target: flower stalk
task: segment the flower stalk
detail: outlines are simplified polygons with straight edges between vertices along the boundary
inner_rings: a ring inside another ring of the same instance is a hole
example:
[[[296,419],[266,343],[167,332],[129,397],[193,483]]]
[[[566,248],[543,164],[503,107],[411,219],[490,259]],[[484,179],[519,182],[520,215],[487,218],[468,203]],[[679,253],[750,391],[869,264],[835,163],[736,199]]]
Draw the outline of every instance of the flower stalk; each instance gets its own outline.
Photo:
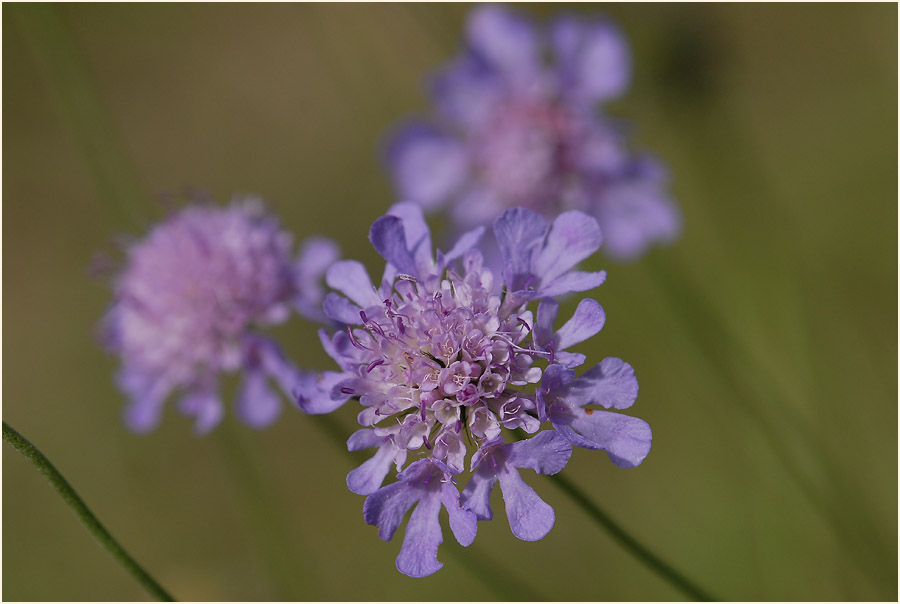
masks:
[[[715,599],[687,578],[640,543],[617,524],[579,488],[562,475],[557,474],[549,477],[555,484],[593,519],[599,524],[623,547],[631,553],[641,562],[680,591],[697,601],[715,601]]]
[[[158,601],[175,601],[173,597],[135,561],[106,529],[62,475],[44,455],[29,441],[4,421],[3,426],[3,440],[10,444],[25,457],[45,476],[78,518],[102,547]]]

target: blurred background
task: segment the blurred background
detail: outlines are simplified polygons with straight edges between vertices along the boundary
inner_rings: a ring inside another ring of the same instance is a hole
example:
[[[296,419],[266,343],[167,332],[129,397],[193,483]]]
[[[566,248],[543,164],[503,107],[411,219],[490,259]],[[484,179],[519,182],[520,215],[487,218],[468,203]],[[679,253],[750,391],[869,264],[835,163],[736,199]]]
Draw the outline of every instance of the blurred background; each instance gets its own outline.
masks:
[[[169,405],[161,428],[144,438],[131,435],[119,421],[123,400],[111,382],[117,363],[98,346],[94,330],[109,301],[108,277],[91,274],[94,253],[113,250],[120,235],[140,236],[166,212],[161,199],[189,188],[209,190],[222,203],[235,193],[259,193],[299,239],[320,232],[338,239],[346,256],[379,265],[366,239],[368,225],[395,200],[377,154],[388,129],[402,118],[427,109],[422,76],[455,53],[468,5],[336,5],[3,5],[3,418],[49,457],[123,546],[177,598],[188,600],[679,600],[685,595],[645,567],[543,476],[524,476],[557,511],[556,526],[544,540],[527,544],[513,538],[501,512],[465,551],[445,532],[440,573],[413,580],[393,568],[401,539],[384,544],[362,520],[362,498],[347,491],[343,478],[354,463],[313,421],[288,407],[274,427],[257,433],[232,420],[204,439]],[[589,264],[609,270],[608,282],[595,294],[609,317],[604,332],[579,349],[590,357],[619,356],[635,366],[642,392],[632,412],[654,427],[653,451],[640,468],[620,471],[601,454],[578,449],[564,473],[636,538],[718,599],[734,600],[897,600],[897,6],[892,4],[578,5],[570,10],[611,15],[629,35],[635,53],[633,89],[609,111],[634,123],[636,147],[654,151],[668,164],[686,221],[682,240],[633,264],[617,265],[598,257]],[[141,600],[148,596],[92,539],[34,468],[6,444],[3,448],[3,600]],[[330,368],[312,327],[294,319],[276,332],[299,365]],[[356,412],[349,404],[335,416],[350,435]],[[560,6],[526,5],[522,10],[544,19]]]

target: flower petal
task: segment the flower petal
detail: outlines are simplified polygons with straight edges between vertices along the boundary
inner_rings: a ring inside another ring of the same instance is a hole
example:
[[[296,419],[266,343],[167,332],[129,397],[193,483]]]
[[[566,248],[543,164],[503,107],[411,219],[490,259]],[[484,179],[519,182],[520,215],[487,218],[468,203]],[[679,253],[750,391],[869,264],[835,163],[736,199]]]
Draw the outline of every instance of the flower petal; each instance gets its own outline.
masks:
[[[443,564],[437,560],[437,553],[438,547],[442,542],[442,533],[439,518],[441,500],[438,492],[429,490],[423,494],[410,517],[406,529],[403,544],[396,560],[397,569],[404,574],[413,577],[423,577],[433,574],[442,568]]]
[[[486,470],[480,469],[474,473],[469,480],[460,497],[460,501],[463,508],[470,510],[475,513],[478,520],[490,520],[494,517],[490,504],[490,494],[497,480],[496,475]]]
[[[395,482],[379,489],[367,497],[363,506],[363,513],[365,522],[370,525],[379,526],[378,537],[385,541],[390,541],[406,513],[420,497],[420,492],[414,487],[404,482]]]
[[[561,365],[554,364],[549,366],[544,372],[541,386],[539,392],[545,393],[550,392],[556,392],[564,388],[575,379],[575,372],[574,370]]]
[[[301,247],[295,267],[295,276],[297,295],[294,303],[299,313],[308,318],[318,321],[323,320],[321,306],[323,297],[325,293],[320,281],[327,268],[339,258],[339,249],[336,243],[329,238],[319,236],[308,238]]]
[[[326,282],[328,286],[341,292],[354,303],[362,308],[381,304],[381,299],[376,291],[364,266],[359,262],[352,260],[337,261],[329,267],[326,276]]]
[[[648,424],[643,420],[625,415],[611,412],[587,409],[575,412],[576,418],[571,424],[571,428],[590,442],[594,446],[579,445],[588,448],[605,450],[615,465],[624,468],[631,468],[640,464],[647,456],[651,448],[652,432]]]
[[[587,291],[598,287],[606,281],[606,271],[593,272],[571,271],[556,279],[551,283],[542,287],[538,293],[541,296],[559,296],[571,293]]]
[[[306,239],[299,250],[297,265],[298,274],[304,277],[300,280],[305,283],[307,279],[319,278],[339,256],[339,247],[332,239],[322,236],[314,236]]]
[[[555,354],[554,362],[566,367],[577,367],[583,365],[587,357],[583,354],[579,353],[559,352]]]
[[[631,71],[631,57],[627,42],[619,29],[607,21],[596,21],[592,23],[583,23],[573,16],[563,16],[551,26],[551,41],[562,69],[568,76],[567,83],[570,93],[587,102],[595,102],[613,99],[624,93],[630,83]]]
[[[572,402],[577,401],[579,406],[590,404],[599,404],[606,408],[625,409],[632,406],[638,395],[638,383],[632,367],[621,359],[608,357],[567,386],[565,397]]]
[[[522,288],[532,273],[532,258],[540,245],[547,230],[547,223],[541,216],[534,212],[521,207],[516,207],[503,212],[494,222],[494,231],[504,262],[503,275],[508,287],[514,291]]]
[[[281,412],[282,405],[276,394],[272,392],[268,384],[266,375],[261,370],[246,370],[242,382],[236,401],[235,414],[245,423],[254,428],[262,428],[266,427],[276,420]]]
[[[247,339],[247,346],[252,348],[259,357],[261,370],[276,382],[286,397],[292,398],[297,385],[303,380],[303,373],[290,361],[284,355],[276,343],[268,338],[254,336]]]
[[[681,216],[676,206],[656,183],[634,182],[614,184],[606,190],[598,201],[596,214],[606,236],[604,251],[609,255],[621,261],[634,259],[643,253],[645,249],[655,242],[667,243],[677,238],[681,230]]]
[[[470,46],[484,57],[493,65],[512,76],[522,75],[537,71],[538,67],[538,39],[534,26],[531,21],[521,15],[495,3],[478,6],[471,14],[467,24],[467,40]]]
[[[530,438],[513,443],[508,446],[508,455],[506,463],[514,467],[531,469],[538,473],[549,475],[556,474],[564,468],[572,454],[572,446],[568,440],[554,430],[545,430]]]
[[[335,292],[329,292],[325,297],[323,306],[326,316],[331,319],[338,322],[350,325],[355,325],[363,323],[359,313],[361,308]]]
[[[346,482],[350,491],[360,495],[369,495],[377,491],[381,486],[390,469],[394,459],[394,445],[388,441],[379,447],[375,455],[353,470],[347,475]],[[355,433],[364,432],[374,432],[371,430],[362,430]]]
[[[483,127],[493,114],[497,105],[502,99],[504,91],[502,74],[479,54],[469,49],[439,70],[432,79],[430,86],[430,94],[438,113],[443,120],[464,130],[477,131]]]
[[[477,518],[475,512],[462,507],[460,503],[460,494],[456,486],[449,482],[446,482],[441,485],[441,501],[448,512],[450,525],[452,532],[459,543],[464,546],[468,546],[474,541],[477,530]]]
[[[389,208],[387,215],[398,217],[401,221],[404,234],[406,247],[410,252],[414,260],[416,272],[408,273],[423,278],[436,272],[435,268],[430,230],[425,220],[422,207],[417,203],[408,201],[395,204]],[[402,272],[406,272],[398,266],[396,267]]]
[[[352,396],[348,394],[341,398],[333,398],[333,390],[337,384],[351,376],[350,374],[325,371],[318,375],[312,374],[304,375],[296,387],[293,394],[301,410],[310,414],[319,414],[330,413],[345,403]]]
[[[172,389],[172,384],[166,380],[160,378],[152,379],[140,372],[125,368],[117,376],[117,382],[120,388],[129,395],[130,402],[124,409],[124,420],[129,429],[136,433],[144,434],[153,430],[160,422],[165,401]]]
[[[506,466],[498,475],[500,485],[511,530],[517,538],[527,541],[536,541],[542,539],[551,529],[555,521],[555,515],[552,507],[542,500],[532,488],[524,482],[518,472],[510,466]]]
[[[385,438],[377,435],[373,429],[360,429],[355,432],[348,438],[347,443],[348,452],[358,451],[379,446],[384,443]]]
[[[544,285],[548,285],[568,271],[578,263],[594,253],[602,244],[602,235],[596,220],[580,211],[572,210],[560,214],[553,222],[547,234],[546,242],[534,260],[534,271]]]
[[[554,335],[554,331],[553,327],[559,311],[559,304],[552,298],[543,298],[538,307],[536,321],[534,328],[534,333],[536,341],[540,346],[545,346],[553,340]]]
[[[397,130],[389,142],[386,156],[400,198],[416,202],[429,209],[443,205],[456,190],[463,184],[468,172],[468,162],[465,148],[459,140],[443,134],[432,126],[422,123],[410,123]]]
[[[195,418],[195,433],[199,436],[205,435],[215,427],[221,420],[224,414],[222,402],[212,390],[198,390],[190,392],[179,401],[179,411],[184,414]]]
[[[388,215],[375,220],[370,230],[369,240],[382,257],[401,273],[417,276],[416,263],[410,251],[407,247],[403,221],[396,216]]]
[[[559,350],[564,350],[593,336],[600,331],[605,323],[605,312],[597,301],[587,298],[581,301],[571,319],[564,324],[556,334],[558,339],[557,345]]]

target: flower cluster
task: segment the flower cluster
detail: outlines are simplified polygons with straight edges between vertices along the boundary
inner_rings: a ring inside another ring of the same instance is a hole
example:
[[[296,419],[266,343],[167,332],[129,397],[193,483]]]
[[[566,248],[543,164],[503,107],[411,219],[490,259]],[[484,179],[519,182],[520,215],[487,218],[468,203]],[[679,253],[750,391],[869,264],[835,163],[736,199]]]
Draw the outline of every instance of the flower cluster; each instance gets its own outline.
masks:
[[[673,239],[680,229],[680,215],[666,193],[665,171],[650,157],[629,152],[622,126],[598,112],[598,105],[622,94],[630,79],[630,56],[624,37],[608,22],[561,17],[544,31],[509,9],[490,4],[476,8],[468,21],[464,52],[438,73],[433,88],[436,119],[408,124],[390,142],[387,158],[403,200],[372,225],[368,239],[388,264],[375,284],[360,261],[339,260],[336,246],[325,238],[308,239],[295,259],[292,238],[256,199],[236,200],[224,208],[198,202],[178,211],[126,250],[127,262],[115,279],[115,298],[102,323],[105,345],[122,359],[118,383],[130,399],[124,420],[136,432],[150,431],[159,423],[166,400],[176,393],[179,411],[194,418],[197,433],[208,433],[223,417],[218,384],[226,373],[241,376],[234,410],[241,420],[255,428],[271,424],[283,408],[273,384],[309,414],[330,413],[351,400],[359,401],[358,429],[346,441],[349,451],[374,450],[374,455],[347,475],[348,489],[366,497],[362,516],[388,542],[411,510],[396,566],[405,575],[421,578],[440,570],[441,508],[447,509],[451,533],[465,547],[474,541],[479,521],[492,520],[491,493],[499,484],[511,532],[521,540],[541,540],[555,525],[554,510],[523,480],[522,469],[551,476],[566,467],[574,447],[603,450],[619,468],[637,467],[650,452],[652,433],[646,421],[619,413],[635,402],[639,386],[630,364],[612,356],[582,371],[588,359],[575,348],[602,330],[606,316],[598,301],[580,296],[572,317],[558,325],[559,297],[591,291],[605,282],[605,272],[579,271],[577,266],[603,246],[608,255],[623,259],[637,257],[653,243]],[[339,370],[316,373],[299,370],[260,329],[286,321],[293,312],[334,329],[319,331],[322,345]],[[448,206],[457,239],[448,252],[434,251],[423,210]],[[492,222],[494,238],[483,237]]]
[[[596,218],[604,234],[604,251],[613,258],[628,259],[641,255],[652,243],[673,240],[680,231],[680,214],[666,192],[667,176],[661,165],[649,155],[636,155],[628,150],[623,126],[597,112],[597,105],[620,96],[629,85],[631,65],[626,40],[618,29],[604,20],[586,21],[570,16],[559,17],[546,30],[537,27],[523,16],[499,5],[483,5],[473,10],[467,24],[464,51],[436,74],[430,89],[435,113],[432,119],[409,122],[395,133],[388,146],[387,159],[399,198],[415,201],[427,208],[447,207],[458,232],[489,222],[506,208],[523,205],[549,218],[567,209],[579,209]]]
[[[159,423],[164,402],[175,389],[182,392],[178,410],[196,419],[196,432],[206,433],[222,419],[223,406],[216,391],[220,374],[241,371],[242,381],[236,403],[236,414],[250,426],[263,427],[275,420],[283,407],[268,385],[271,378],[288,397],[302,375],[282,354],[274,342],[253,329],[284,322],[293,310],[315,320],[321,319],[321,301],[324,291],[319,281],[327,266],[337,258],[337,247],[326,238],[308,239],[297,261],[292,256],[292,237],[266,212],[258,199],[237,200],[224,209],[210,205],[187,206],[156,227],[142,240],[127,247],[127,263],[115,280],[114,301],[103,322],[103,337],[108,349],[120,356],[123,364],[117,382],[131,400],[125,414],[126,425],[141,433],[152,429]]]
[[[408,510],[413,507],[396,567],[409,576],[422,577],[441,569],[436,552],[442,540],[439,513],[442,506],[448,510],[451,531],[462,545],[469,545],[475,538],[477,520],[491,520],[490,493],[499,482],[512,532],[523,541],[543,539],[554,523],[554,512],[520,476],[521,468],[552,475],[565,467],[574,446],[605,450],[614,463],[625,468],[638,465],[650,451],[650,427],[642,420],[592,407],[624,409],[637,397],[637,382],[629,364],[609,357],[577,378],[574,371],[586,357],[569,349],[599,332],[606,318],[598,302],[583,298],[571,319],[555,329],[558,306],[553,297],[594,289],[605,280],[605,272],[579,272],[572,269],[599,248],[602,238],[596,220],[576,210],[560,214],[550,226],[540,215],[523,208],[507,209],[493,224],[504,265],[498,276],[485,263],[477,246],[485,229],[481,226],[463,235],[449,251],[432,256],[431,236],[419,206],[410,202],[398,204],[371,226],[370,241],[388,264],[377,288],[362,265],[349,259],[332,264],[325,279],[333,290],[323,300],[326,315],[347,327],[332,334],[321,332],[323,346],[342,370],[304,379],[297,392],[300,408],[310,413],[328,413],[353,398],[362,403],[357,422],[363,427],[348,439],[349,450],[376,449],[375,455],[347,476],[349,490],[365,496],[364,521],[379,527],[379,537],[390,540]],[[471,474],[461,494],[456,481],[468,468]],[[399,473],[395,482],[382,486],[393,466]],[[538,301],[536,315],[528,307]],[[532,436],[518,441],[513,435]]]

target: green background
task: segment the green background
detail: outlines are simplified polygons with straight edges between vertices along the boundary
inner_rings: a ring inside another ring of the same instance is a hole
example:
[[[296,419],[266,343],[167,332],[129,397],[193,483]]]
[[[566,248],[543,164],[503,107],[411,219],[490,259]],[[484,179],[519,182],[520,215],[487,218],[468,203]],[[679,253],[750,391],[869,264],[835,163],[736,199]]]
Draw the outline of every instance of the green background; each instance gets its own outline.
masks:
[[[3,5],[3,418],[44,451],[123,545],[179,599],[428,600],[671,600],[684,596],[636,560],[545,477],[525,476],[557,511],[556,526],[540,543],[512,538],[503,516],[481,526],[474,546],[462,551],[445,530],[444,569],[428,579],[408,579],[393,568],[400,540],[385,544],[362,519],[362,500],[343,484],[352,462],[312,420],[288,408],[274,427],[257,433],[232,421],[204,439],[169,405],[161,428],[146,437],[131,436],[119,422],[123,400],[111,382],[117,363],[98,347],[95,328],[109,301],[108,278],[89,272],[94,252],[115,249],[118,235],[141,236],[164,212],[158,194],[195,186],[225,202],[233,193],[260,193],[299,239],[320,232],[338,239],[346,257],[379,263],[366,240],[367,227],[394,199],[377,154],[387,129],[408,114],[427,110],[422,76],[455,52],[467,5],[62,5],[52,8]],[[607,310],[607,326],[581,350],[594,359],[617,355],[635,366],[642,392],[632,411],[654,427],[653,451],[640,468],[620,471],[601,453],[578,449],[564,473],[640,541],[718,598],[744,600],[897,600],[897,5],[683,5],[574,5],[575,12],[605,11],[621,24],[635,48],[633,89],[609,110],[634,122],[636,147],[656,151],[669,166],[686,221],[682,240],[636,263],[619,265],[596,257],[588,265],[609,270],[608,282],[593,294]],[[90,537],[33,467],[3,445],[3,600],[130,600],[147,596]],[[312,327],[295,319],[276,331],[299,364],[328,369]],[[356,416],[350,404],[335,416],[349,436]],[[523,10],[545,18],[557,7],[530,5]]]

